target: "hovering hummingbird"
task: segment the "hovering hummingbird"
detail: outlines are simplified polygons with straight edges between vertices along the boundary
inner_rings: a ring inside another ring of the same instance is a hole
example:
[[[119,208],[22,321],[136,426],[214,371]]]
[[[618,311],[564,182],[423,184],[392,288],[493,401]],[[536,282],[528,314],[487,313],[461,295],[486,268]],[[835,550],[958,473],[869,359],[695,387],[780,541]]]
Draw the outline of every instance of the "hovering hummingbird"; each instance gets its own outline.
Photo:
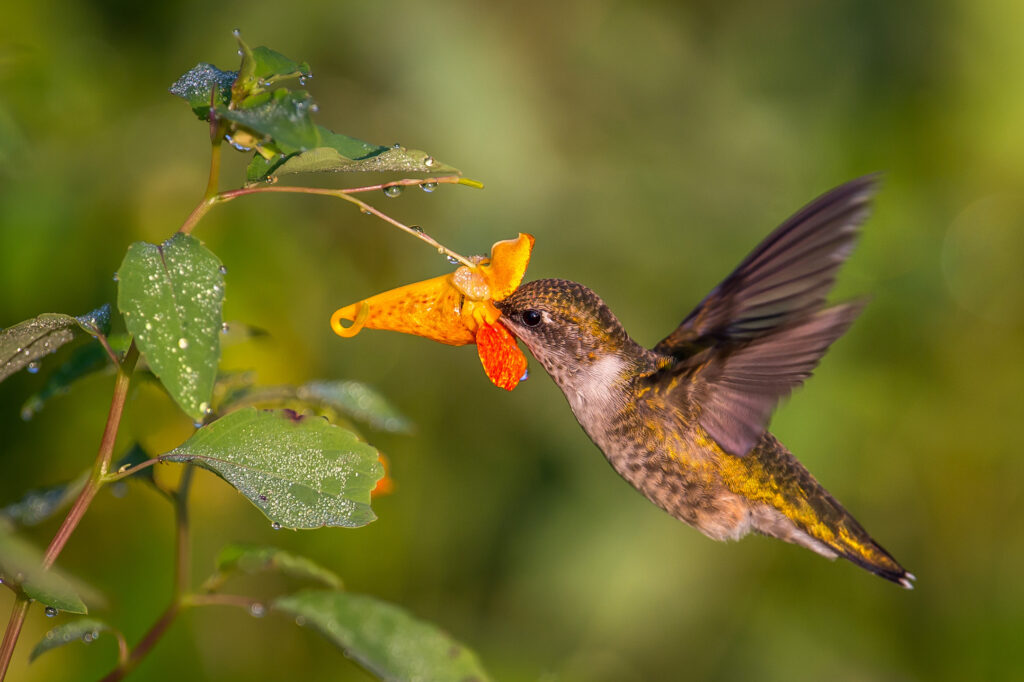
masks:
[[[499,320],[526,345],[564,393],[579,423],[618,473],[656,505],[715,540],[736,540],[753,531],[802,546],[831,559],[842,557],[909,590],[915,579],[882,547],[766,428],[775,406],[809,376],[832,342],[845,332],[862,309],[863,301],[825,307],[824,301],[839,268],[850,253],[876,187],[873,175],[849,182],[819,197],[776,229],[665,338],[650,350],[632,340],[609,308],[593,291],[573,281],[550,279],[529,282],[496,305],[503,313]]]

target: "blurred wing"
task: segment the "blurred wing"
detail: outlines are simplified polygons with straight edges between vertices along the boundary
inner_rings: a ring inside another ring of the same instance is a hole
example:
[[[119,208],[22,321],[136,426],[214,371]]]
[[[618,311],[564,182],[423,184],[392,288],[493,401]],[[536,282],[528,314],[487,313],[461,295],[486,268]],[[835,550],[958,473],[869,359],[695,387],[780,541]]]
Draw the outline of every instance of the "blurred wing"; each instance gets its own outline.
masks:
[[[751,340],[772,332],[797,318],[820,308],[833,284],[837,270],[852,251],[859,228],[868,215],[869,202],[876,189],[876,176],[865,176],[836,188],[816,199],[776,229],[724,280],[691,312],[674,332],[657,344],[655,351],[685,358],[700,349],[718,342]]]
[[[738,456],[745,456],[760,439],[777,404],[808,378],[830,345],[845,332],[862,309],[865,302],[854,302],[821,310],[777,331],[760,337],[731,351],[712,349],[694,358],[694,363],[703,356],[703,362],[695,368],[690,390],[701,407],[699,422],[705,430],[726,452]]]

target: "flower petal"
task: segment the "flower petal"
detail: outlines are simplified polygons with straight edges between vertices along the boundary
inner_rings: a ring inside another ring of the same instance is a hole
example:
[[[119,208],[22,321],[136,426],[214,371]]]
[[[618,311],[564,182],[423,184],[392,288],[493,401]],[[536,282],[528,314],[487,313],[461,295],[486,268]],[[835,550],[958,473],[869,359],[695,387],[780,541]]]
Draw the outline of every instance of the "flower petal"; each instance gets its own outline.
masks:
[[[358,326],[364,304],[368,307],[363,324],[367,328],[392,330],[426,337],[450,345],[464,345],[474,342],[474,335],[463,320],[461,300],[462,294],[451,285],[449,274],[438,277],[390,290],[337,310],[332,317],[332,329],[341,336],[352,336],[351,330]],[[340,320],[350,320],[356,322],[350,328],[341,327]]]
[[[481,324],[477,331],[476,336],[479,357],[487,375],[495,385],[509,391],[513,390],[526,372],[527,364],[526,357],[519,348],[513,336],[500,324]]]
[[[517,239],[500,241],[492,246],[490,262],[477,266],[490,289],[490,299],[500,301],[512,294],[518,287],[522,281],[530,259],[531,252],[535,241],[532,235],[520,233]]]

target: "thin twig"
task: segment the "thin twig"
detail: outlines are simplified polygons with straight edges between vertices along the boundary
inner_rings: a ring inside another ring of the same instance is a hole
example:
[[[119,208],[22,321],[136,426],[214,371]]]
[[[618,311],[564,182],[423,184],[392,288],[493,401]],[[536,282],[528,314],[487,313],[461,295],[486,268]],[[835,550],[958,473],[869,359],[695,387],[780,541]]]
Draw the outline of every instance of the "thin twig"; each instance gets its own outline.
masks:
[[[444,176],[422,180],[403,180],[360,188],[338,189],[313,188],[289,186],[271,186],[251,187],[226,191],[219,194],[215,200],[219,202],[226,202],[242,196],[253,194],[276,193],[291,193],[327,196],[338,198],[358,206],[362,213],[373,215],[430,245],[439,252],[471,268],[476,267],[475,263],[441,244],[421,229],[412,227],[394,219],[367,203],[353,196],[354,194],[390,186],[418,184],[429,181],[447,184],[458,184],[461,179],[457,176]]]
[[[142,470],[159,463],[161,459],[158,457],[143,461],[134,466],[120,470],[114,473],[107,474],[104,478],[105,483],[115,482],[131,476]]]

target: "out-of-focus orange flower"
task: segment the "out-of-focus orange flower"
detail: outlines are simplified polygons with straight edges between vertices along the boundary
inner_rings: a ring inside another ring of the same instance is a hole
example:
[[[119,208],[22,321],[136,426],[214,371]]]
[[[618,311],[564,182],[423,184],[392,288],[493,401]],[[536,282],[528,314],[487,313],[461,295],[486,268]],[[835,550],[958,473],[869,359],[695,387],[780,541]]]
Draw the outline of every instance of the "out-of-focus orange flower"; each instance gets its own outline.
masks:
[[[375,487],[371,492],[371,498],[391,494],[394,490],[395,485],[393,480],[390,475],[390,463],[387,457],[382,453],[378,453],[378,458],[384,470],[384,475],[377,483]]]
[[[481,361],[488,376],[495,384],[511,391],[526,371],[526,359],[513,338],[497,321],[501,313],[492,303],[507,297],[516,290],[524,277],[535,238],[528,234],[520,234],[517,239],[497,242],[493,245],[490,258],[476,258],[474,267],[461,266],[452,273],[390,290],[337,310],[331,318],[332,329],[342,337],[354,336],[363,328],[386,329],[422,336],[450,345],[477,343]],[[341,321],[352,321],[350,326],[343,326]]]

